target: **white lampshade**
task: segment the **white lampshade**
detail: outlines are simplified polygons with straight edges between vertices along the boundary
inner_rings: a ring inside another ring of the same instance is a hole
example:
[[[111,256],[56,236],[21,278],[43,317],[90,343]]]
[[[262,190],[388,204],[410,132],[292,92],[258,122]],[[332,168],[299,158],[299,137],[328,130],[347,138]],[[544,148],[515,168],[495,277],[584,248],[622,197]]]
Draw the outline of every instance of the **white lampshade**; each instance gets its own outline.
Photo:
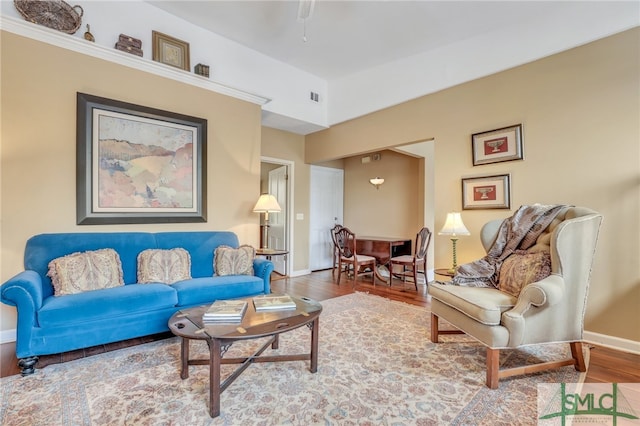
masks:
[[[281,208],[278,203],[276,199],[273,195],[269,194],[262,194],[254,207],[253,212],[263,213],[276,212],[280,212]]]
[[[446,220],[444,225],[438,234],[441,235],[449,235],[453,236],[466,235],[470,235],[470,233],[462,221],[460,212],[452,212],[447,214]]]

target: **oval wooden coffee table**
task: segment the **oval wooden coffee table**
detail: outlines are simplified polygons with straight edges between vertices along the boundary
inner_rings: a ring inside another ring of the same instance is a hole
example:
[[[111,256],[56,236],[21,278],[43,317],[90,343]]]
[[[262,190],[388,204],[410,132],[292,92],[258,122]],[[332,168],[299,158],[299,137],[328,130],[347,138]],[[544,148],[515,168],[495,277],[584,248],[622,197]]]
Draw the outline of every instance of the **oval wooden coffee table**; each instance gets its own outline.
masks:
[[[323,305],[311,299],[292,297],[296,304],[296,309],[255,312],[253,298],[246,298],[248,305],[241,323],[203,324],[202,317],[209,305],[185,309],[177,312],[170,318],[168,325],[174,335],[181,337],[181,378],[185,379],[189,377],[188,365],[209,365],[210,377],[209,413],[212,418],[220,415],[220,394],[250,365],[255,362],[270,362],[310,360],[310,370],[313,374],[317,371],[319,326],[319,318]],[[270,344],[273,350],[278,348],[280,334],[296,329],[305,325],[311,330],[311,345],[309,354],[271,355],[260,356]],[[254,339],[264,337],[271,338],[252,355],[240,358],[222,358],[234,341]],[[193,340],[206,340],[209,347],[209,359],[189,359],[189,342]],[[242,364],[221,383],[221,364]]]

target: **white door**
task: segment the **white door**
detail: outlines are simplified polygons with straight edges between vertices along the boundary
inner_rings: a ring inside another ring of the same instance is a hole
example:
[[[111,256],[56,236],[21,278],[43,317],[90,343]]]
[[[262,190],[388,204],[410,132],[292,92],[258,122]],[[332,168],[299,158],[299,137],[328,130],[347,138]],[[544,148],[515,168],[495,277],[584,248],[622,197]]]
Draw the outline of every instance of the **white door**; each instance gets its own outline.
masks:
[[[343,224],[343,214],[344,170],[317,166],[311,166],[310,183],[310,267],[311,271],[332,268],[333,264],[333,244],[330,232],[335,224]]]
[[[273,195],[277,200],[282,212],[269,214],[269,248],[280,250],[287,250],[286,241],[287,241],[286,228],[288,207],[287,200],[287,166],[282,166],[269,172],[269,193]],[[271,260],[274,264],[274,270],[280,274],[287,275],[285,264],[285,260],[283,256],[273,256]]]

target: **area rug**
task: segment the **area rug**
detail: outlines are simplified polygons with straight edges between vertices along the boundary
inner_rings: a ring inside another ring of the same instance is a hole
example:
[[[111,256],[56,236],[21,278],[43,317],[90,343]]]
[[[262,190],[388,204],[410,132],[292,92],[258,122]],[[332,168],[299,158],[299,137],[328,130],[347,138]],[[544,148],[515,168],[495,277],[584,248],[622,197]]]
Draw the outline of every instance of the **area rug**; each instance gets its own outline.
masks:
[[[440,345],[429,341],[430,313],[424,308],[361,293],[356,293],[324,301],[320,322],[319,371],[310,374],[308,361],[253,364],[221,395],[221,416],[213,419],[208,416],[208,366],[190,366],[190,378],[181,381],[179,374],[179,341],[176,337],[46,367],[27,377],[14,376],[1,379],[0,424],[5,425],[355,425],[529,425],[537,423],[537,383],[576,383],[581,377],[572,367],[501,380],[498,390],[485,388],[485,348],[465,335],[444,336]],[[568,356],[568,345],[547,345],[505,352],[501,362],[508,365],[528,363]],[[308,352],[310,333],[307,326],[281,336],[279,353]],[[261,341],[234,343],[225,356],[245,356]],[[208,349],[203,341],[191,345],[192,354],[206,355]],[[223,377],[230,374],[234,366],[222,365]]]

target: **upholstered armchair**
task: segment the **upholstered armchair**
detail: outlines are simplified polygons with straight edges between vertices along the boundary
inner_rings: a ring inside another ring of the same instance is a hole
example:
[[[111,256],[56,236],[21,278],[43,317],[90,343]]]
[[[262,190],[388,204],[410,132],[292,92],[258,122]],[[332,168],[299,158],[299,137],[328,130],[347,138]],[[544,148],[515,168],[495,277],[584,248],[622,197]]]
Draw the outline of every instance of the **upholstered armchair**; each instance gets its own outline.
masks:
[[[572,365],[579,371],[586,371],[582,350],[583,322],[594,254],[602,217],[599,213],[584,207],[564,207],[525,253],[540,253],[548,251],[550,255],[550,276],[526,284],[534,275],[523,264],[511,269],[521,276],[524,284],[521,289],[514,289],[512,282],[506,289],[499,280],[496,287],[477,287],[434,282],[428,286],[431,297],[431,340],[436,344],[440,334],[465,333],[487,346],[487,359],[486,386],[496,389],[500,378],[540,371],[546,369]],[[552,342],[565,342],[570,344],[572,358],[508,369],[499,369],[499,350]],[[506,219],[488,222],[482,229],[480,237],[483,245],[488,252],[496,240]],[[439,318],[454,326],[458,330],[439,330]],[[501,281],[506,268],[507,259],[504,259],[500,273]]]

